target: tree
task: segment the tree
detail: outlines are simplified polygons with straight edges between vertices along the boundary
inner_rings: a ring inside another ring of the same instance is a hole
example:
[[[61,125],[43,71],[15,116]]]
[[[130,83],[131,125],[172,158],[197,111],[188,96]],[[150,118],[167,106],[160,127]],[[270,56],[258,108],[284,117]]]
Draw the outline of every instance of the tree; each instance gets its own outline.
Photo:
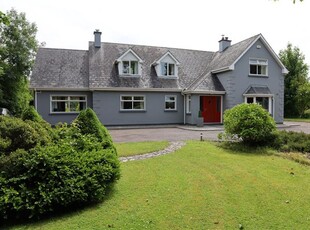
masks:
[[[308,70],[308,66],[305,62],[305,57],[302,53],[298,47],[293,47],[291,43],[288,43],[287,48],[280,51],[279,56],[283,64],[285,65],[289,72],[285,77],[284,84],[285,82],[284,103],[284,113],[285,117],[291,117],[300,115],[298,111],[297,105],[297,101],[300,96],[302,96],[298,94],[298,88],[303,85],[307,83]]]
[[[0,77],[0,107],[7,107],[15,115],[20,115],[22,112],[28,105],[31,98],[28,87],[28,79],[33,65],[38,43],[36,39],[37,28],[35,24],[27,21],[25,13],[19,13],[15,10],[11,9],[6,16],[2,13],[0,15],[1,21],[6,23],[0,23],[0,65],[2,69],[2,73]]]
[[[297,93],[298,97],[297,98],[297,102],[296,106],[300,117],[302,117],[304,114],[306,110],[310,109],[310,82],[306,82],[305,84],[299,86],[298,90],[297,88]]]

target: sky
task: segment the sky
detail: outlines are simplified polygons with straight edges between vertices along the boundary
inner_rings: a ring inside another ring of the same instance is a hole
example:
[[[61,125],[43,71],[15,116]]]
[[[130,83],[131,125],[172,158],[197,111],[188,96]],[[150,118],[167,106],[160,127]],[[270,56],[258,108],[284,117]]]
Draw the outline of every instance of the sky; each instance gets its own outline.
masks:
[[[18,12],[24,12],[28,21],[36,23],[38,29],[37,38],[39,42],[46,42],[46,47],[55,48],[80,49],[84,50],[88,49],[88,42],[94,39],[93,31],[98,28],[102,33],[102,41],[107,42],[157,46],[212,51],[218,51],[218,42],[223,35],[229,37],[233,44],[255,35],[261,33],[277,54],[287,47],[288,41],[299,48],[306,58],[306,63],[310,66],[310,35],[309,31],[310,13],[310,1],[305,0],[301,3],[292,4],[292,0],[281,0],[277,1],[269,0],[174,0],[89,0],[85,1],[71,0],[0,0],[0,9],[3,13],[14,7]]]

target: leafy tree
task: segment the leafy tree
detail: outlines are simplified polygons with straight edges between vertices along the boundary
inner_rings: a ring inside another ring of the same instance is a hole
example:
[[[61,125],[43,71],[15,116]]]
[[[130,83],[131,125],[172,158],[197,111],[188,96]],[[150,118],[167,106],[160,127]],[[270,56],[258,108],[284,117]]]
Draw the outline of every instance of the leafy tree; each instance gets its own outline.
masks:
[[[28,87],[28,80],[33,64],[38,44],[36,37],[37,28],[35,24],[27,21],[25,13],[19,13],[13,9],[8,11],[6,17],[2,12],[0,15],[0,20],[4,23],[0,23],[0,65],[2,69],[2,73],[0,76],[0,107],[7,107],[15,115],[20,115],[23,110],[27,107],[31,98]]]
[[[287,117],[297,116],[300,115],[297,106],[297,102],[301,96],[298,93],[298,88],[303,85],[307,83],[308,70],[308,66],[305,62],[305,57],[302,53],[298,47],[293,47],[291,43],[288,43],[286,50],[281,50],[279,54],[281,61],[285,65],[289,72],[285,77],[285,82],[284,105],[284,115]]]
[[[298,94],[296,106],[300,117],[302,117],[304,114],[306,110],[310,109],[310,82],[306,82],[305,84],[299,86],[299,87],[297,90],[297,96]]]

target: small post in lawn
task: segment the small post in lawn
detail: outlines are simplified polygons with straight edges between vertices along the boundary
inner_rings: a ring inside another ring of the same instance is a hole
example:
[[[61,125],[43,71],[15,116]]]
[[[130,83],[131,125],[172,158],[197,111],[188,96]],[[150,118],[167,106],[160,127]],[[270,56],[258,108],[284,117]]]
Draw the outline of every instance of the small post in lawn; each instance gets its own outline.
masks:
[[[203,133],[200,133],[200,141],[203,141]]]

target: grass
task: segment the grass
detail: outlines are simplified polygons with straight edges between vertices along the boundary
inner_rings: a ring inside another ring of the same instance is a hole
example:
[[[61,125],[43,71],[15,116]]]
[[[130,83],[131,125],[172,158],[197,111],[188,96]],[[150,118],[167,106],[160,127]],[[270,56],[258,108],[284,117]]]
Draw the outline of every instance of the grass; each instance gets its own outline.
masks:
[[[300,122],[305,122],[310,123],[310,119],[308,118],[285,118],[284,121]]]
[[[239,223],[246,229],[309,229],[310,223],[310,167],[283,158],[268,154],[262,150],[253,153],[245,153],[238,150],[225,150],[212,143],[190,141],[181,149],[174,153],[152,159],[122,163],[122,176],[109,199],[98,205],[63,216],[27,225],[17,225],[12,229],[135,229],[239,229]]]
[[[140,142],[120,143],[114,143],[117,150],[119,156],[123,157],[135,155],[139,155],[152,152],[158,151],[166,148],[167,146],[168,148],[169,142],[167,141],[157,141],[159,142],[152,141],[148,141],[146,142]]]

